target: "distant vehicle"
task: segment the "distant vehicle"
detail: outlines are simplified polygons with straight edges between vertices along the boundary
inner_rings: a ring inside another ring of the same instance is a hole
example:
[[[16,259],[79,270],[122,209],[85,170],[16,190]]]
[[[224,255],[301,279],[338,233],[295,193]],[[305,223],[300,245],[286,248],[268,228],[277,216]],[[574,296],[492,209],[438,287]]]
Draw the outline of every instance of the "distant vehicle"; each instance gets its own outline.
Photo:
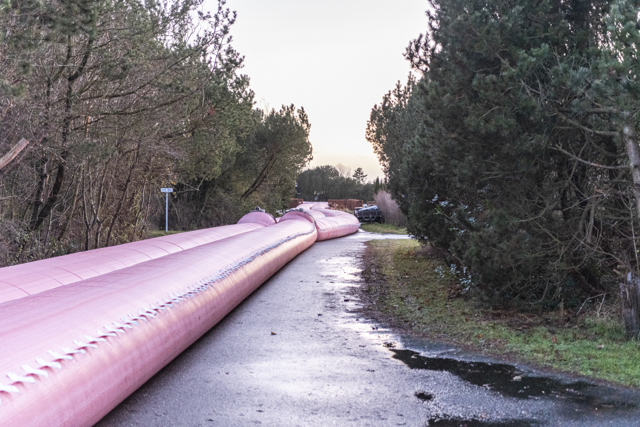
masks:
[[[354,209],[354,214],[360,222],[375,222],[384,223],[384,216],[382,212],[376,205],[367,207],[360,208]]]

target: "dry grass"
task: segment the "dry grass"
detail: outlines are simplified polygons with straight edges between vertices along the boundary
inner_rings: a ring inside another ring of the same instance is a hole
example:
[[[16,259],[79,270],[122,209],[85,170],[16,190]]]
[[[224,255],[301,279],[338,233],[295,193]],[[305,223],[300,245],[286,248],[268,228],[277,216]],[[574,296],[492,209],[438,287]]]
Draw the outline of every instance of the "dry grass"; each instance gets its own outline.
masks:
[[[381,190],[374,197],[376,204],[382,211],[384,216],[385,222],[400,228],[406,228],[407,224],[407,218],[401,211],[397,203],[388,192]]]
[[[374,223],[362,223],[361,226],[362,229],[368,232],[384,234],[392,234],[407,235],[407,229],[398,227],[394,225],[386,223],[382,224],[373,222]]]

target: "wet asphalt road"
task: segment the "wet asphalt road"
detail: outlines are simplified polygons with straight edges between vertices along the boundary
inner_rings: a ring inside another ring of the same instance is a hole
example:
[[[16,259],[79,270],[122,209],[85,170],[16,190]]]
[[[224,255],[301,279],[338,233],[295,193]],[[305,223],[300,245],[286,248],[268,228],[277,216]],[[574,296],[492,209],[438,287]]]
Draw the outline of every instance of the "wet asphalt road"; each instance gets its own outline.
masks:
[[[503,426],[640,426],[640,393],[632,390],[608,388],[557,376],[549,377],[521,366],[516,367],[458,352],[449,347],[397,336],[358,314],[358,305],[350,291],[361,282],[359,260],[366,240],[386,237],[360,231],[349,237],[316,243],[281,270],[208,333],[102,420],[98,426],[454,426],[476,427]]]

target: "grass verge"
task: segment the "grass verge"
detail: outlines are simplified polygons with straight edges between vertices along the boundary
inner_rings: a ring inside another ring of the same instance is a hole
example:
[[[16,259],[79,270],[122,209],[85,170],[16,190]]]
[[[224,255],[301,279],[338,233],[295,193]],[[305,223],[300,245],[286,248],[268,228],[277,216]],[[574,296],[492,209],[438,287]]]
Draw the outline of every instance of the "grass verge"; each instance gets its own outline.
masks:
[[[435,269],[444,268],[442,261],[427,256],[417,242],[409,240],[381,240],[369,242],[364,257],[365,267],[364,274],[367,285],[360,290],[365,313],[373,318],[400,328],[403,332],[457,345],[463,348],[487,354],[498,355],[543,367],[609,381],[628,386],[640,387],[640,349],[637,341],[627,341],[617,319],[598,318],[593,313],[572,318],[565,311],[541,316],[510,312],[498,312],[485,307],[476,301],[462,296],[453,280]]]
[[[148,230],[144,238],[145,239],[160,237],[179,233],[183,232],[181,231],[174,231],[154,230]]]
[[[374,233],[391,234],[400,234],[407,235],[407,229],[398,227],[391,224],[385,223],[382,224],[373,222],[375,223],[365,223],[361,224],[361,228],[366,231]]]

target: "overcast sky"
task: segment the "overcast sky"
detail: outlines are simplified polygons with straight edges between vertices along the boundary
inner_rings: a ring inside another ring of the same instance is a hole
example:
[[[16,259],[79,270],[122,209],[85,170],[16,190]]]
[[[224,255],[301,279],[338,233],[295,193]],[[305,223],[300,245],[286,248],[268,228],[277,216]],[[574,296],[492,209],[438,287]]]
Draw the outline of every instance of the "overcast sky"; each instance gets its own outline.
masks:
[[[303,106],[309,115],[314,159],[310,166],[343,163],[353,170],[361,166],[371,180],[384,175],[371,146],[365,139],[366,124],[372,107],[400,80],[404,83],[410,71],[409,63],[403,58],[405,48],[411,40],[425,31],[427,24],[425,13],[427,0],[228,0],[227,6],[238,13],[237,23],[232,27],[233,45],[245,58],[245,67],[242,72],[250,76],[258,107],[278,108],[285,103]],[[210,10],[215,11],[215,1],[207,0]]]

